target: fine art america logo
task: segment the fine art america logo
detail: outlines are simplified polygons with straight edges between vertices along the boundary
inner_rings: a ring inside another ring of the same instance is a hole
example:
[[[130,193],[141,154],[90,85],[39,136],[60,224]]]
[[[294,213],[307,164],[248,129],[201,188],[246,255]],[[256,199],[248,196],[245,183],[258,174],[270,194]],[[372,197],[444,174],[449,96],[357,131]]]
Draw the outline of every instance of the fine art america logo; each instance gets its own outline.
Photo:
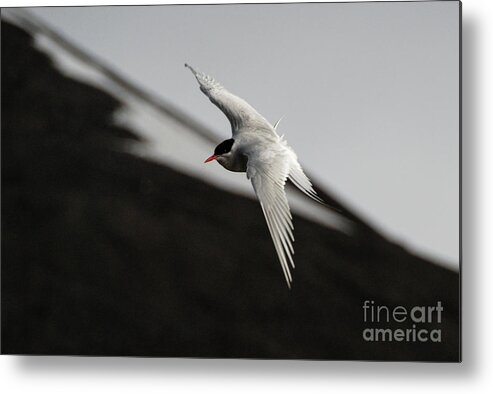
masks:
[[[416,306],[409,308],[402,306],[389,307],[384,305],[376,305],[374,301],[365,300],[363,304],[363,316],[366,328],[362,332],[363,340],[370,342],[442,342],[442,332],[441,328],[443,307],[439,300],[435,306]],[[386,323],[393,327],[385,327]]]

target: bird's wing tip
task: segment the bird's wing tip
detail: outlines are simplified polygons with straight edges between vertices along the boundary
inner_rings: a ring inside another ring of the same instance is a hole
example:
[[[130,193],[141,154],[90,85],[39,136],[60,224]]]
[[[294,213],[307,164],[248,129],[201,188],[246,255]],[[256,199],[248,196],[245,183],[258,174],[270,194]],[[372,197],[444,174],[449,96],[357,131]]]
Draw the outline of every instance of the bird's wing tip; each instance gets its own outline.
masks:
[[[194,76],[198,77],[199,72],[192,67],[192,66],[187,63],[185,63],[184,66],[189,69],[190,69],[190,70],[193,74]]]

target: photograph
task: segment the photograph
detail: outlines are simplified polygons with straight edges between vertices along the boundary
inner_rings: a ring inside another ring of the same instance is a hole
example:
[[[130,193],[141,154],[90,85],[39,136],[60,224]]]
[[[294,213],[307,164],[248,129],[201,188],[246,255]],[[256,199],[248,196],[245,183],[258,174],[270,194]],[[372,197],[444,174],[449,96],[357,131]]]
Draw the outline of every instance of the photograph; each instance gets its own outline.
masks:
[[[401,361],[458,363],[462,360],[461,303],[462,242],[461,227],[461,54],[462,4],[458,1],[367,2],[23,7],[1,8],[1,353],[7,355],[48,355],[222,359]]]

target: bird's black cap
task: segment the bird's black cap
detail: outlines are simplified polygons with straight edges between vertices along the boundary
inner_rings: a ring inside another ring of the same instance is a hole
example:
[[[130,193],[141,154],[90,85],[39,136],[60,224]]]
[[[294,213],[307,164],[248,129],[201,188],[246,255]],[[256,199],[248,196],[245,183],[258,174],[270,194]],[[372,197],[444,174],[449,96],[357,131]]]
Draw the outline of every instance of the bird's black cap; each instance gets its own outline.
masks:
[[[221,155],[230,152],[234,142],[234,139],[229,139],[222,142],[216,147],[214,151],[214,155]]]

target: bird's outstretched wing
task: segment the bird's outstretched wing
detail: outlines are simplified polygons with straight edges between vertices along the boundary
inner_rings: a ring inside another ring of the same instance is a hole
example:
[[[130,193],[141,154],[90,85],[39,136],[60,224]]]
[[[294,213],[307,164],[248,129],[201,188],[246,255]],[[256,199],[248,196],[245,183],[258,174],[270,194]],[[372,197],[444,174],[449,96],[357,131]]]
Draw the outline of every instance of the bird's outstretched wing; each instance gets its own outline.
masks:
[[[290,264],[294,269],[294,262],[292,256],[294,252],[292,244],[294,240],[292,218],[286,195],[284,188],[289,172],[290,168],[289,158],[286,151],[280,151],[275,154],[263,151],[263,152],[253,152],[248,155],[247,176],[250,179],[261,206],[284,274],[289,288],[291,288],[292,277],[290,270]]]
[[[196,78],[199,83],[201,91],[226,115],[231,124],[233,136],[242,129],[249,128],[255,128],[257,132],[264,132],[268,134],[276,134],[271,124],[250,105],[244,100],[228,91],[218,82],[211,77],[195,69],[186,63],[185,67],[189,68]]]

